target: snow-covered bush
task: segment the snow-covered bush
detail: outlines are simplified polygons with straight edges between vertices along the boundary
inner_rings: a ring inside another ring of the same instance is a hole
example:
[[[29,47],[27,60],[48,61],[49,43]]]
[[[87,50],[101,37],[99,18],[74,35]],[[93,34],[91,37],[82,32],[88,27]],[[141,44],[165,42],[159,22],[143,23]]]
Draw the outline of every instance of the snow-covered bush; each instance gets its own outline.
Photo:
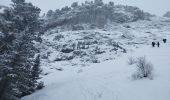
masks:
[[[60,51],[64,53],[69,53],[75,51],[71,48],[64,48]]]
[[[43,53],[45,54],[41,54],[41,58],[44,59],[48,59],[48,58],[47,54]]]
[[[41,81],[37,86],[36,89],[39,90],[43,88],[44,86],[44,82]]]
[[[169,18],[170,18],[170,11],[166,12],[163,16]]]
[[[133,80],[134,79],[138,79],[145,78],[153,79],[153,74],[152,70],[153,72],[153,67],[152,63],[148,62],[145,57],[139,57],[137,60],[136,66],[137,68],[137,72],[132,75]]]
[[[106,52],[104,51],[102,51],[97,45],[92,52],[94,52],[94,54],[101,54]]]
[[[75,57],[80,56],[78,57],[82,57],[86,55],[87,55],[85,51],[78,50],[74,50],[76,51],[73,51],[73,56]]]
[[[80,25],[73,25],[72,27],[72,31],[83,30],[84,30],[84,27]]]
[[[131,26],[129,25],[124,25],[123,27],[127,28],[131,28]]]
[[[133,35],[128,32],[124,32],[121,36],[121,38],[126,39],[130,39],[131,41],[134,37],[134,35]]]
[[[131,65],[135,64],[136,62],[136,61],[133,57],[129,57],[131,58],[128,58],[128,64]]]
[[[90,62],[93,63],[100,63],[100,62],[97,57],[93,56],[90,56]]]
[[[73,59],[75,57],[72,55],[66,55],[62,54],[64,55],[58,55],[57,59],[56,57],[54,61],[68,61]]]
[[[72,43],[72,45],[67,44],[63,44],[61,48],[60,52],[65,53],[70,53],[74,51],[75,47],[75,45],[74,47]]]
[[[90,29],[94,29],[98,27],[96,26],[98,25],[92,24],[90,25]]]
[[[61,34],[58,35],[54,37],[56,38],[52,39],[55,41],[55,40],[59,41],[61,39],[65,37]]]

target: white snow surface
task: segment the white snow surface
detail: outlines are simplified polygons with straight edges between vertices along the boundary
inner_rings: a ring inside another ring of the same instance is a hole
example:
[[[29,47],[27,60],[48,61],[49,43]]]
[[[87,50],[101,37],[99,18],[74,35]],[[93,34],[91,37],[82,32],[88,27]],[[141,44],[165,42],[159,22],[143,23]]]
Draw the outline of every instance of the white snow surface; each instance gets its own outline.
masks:
[[[0,8],[0,13],[3,13],[4,12],[4,8]]]
[[[170,26],[167,19],[162,20],[160,19],[152,19],[155,21],[142,21],[131,23],[125,23],[132,27],[129,29],[125,29],[118,25],[117,27],[114,26],[107,29],[108,31],[95,30],[96,31],[103,34],[112,34],[111,37],[114,37],[116,41],[118,41],[129,51],[126,53],[116,53],[117,56],[112,57],[115,59],[104,60],[100,60],[100,63],[84,63],[84,67],[80,65],[80,58],[77,58],[70,61],[60,61],[54,62],[55,57],[59,52],[53,48],[54,44],[58,42],[53,41],[54,34],[44,36],[44,39],[53,45],[48,45],[46,49],[42,49],[52,52],[49,54],[52,55],[48,60],[43,60],[42,66],[43,70],[43,74],[48,74],[46,75],[42,75],[41,81],[44,81],[45,87],[41,90],[37,91],[31,95],[22,98],[21,100],[170,100],[170,41]],[[146,78],[137,80],[133,80],[131,76],[136,72],[136,65],[128,65],[128,57],[138,58],[143,56],[147,57],[145,58],[152,63],[154,67],[153,74],[153,80]],[[160,41],[160,47],[151,48],[150,41]],[[129,32],[131,39],[120,39],[119,34],[123,34]],[[106,53],[100,55],[99,57],[107,58],[109,53],[106,49]],[[74,40],[80,37],[76,36],[72,38],[70,37],[65,38],[65,41],[69,40],[70,38]],[[164,44],[161,40],[167,37],[168,43]],[[105,49],[110,48],[103,44],[100,47]],[[62,68],[64,71],[58,71],[58,68]],[[93,33],[94,30],[88,30],[88,32]],[[71,32],[75,35],[78,31],[74,32]],[[63,32],[64,35],[70,32]],[[74,64],[75,65],[71,62],[79,62]],[[62,39],[59,43],[63,43]],[[125,44],[128,42],[133,44]]]

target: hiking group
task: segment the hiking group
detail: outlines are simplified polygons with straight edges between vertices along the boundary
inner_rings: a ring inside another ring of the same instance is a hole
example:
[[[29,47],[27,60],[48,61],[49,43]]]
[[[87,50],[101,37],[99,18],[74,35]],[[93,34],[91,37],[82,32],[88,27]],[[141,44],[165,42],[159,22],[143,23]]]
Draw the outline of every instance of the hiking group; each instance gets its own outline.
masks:
[[[155,43],[157,42],[152,42],[152,47],[155,47],[156,44],[159,48],[160,45],[160,42]],[[167,39],[164,39],[162,40],[164,44],[165,43],[167,42]]]

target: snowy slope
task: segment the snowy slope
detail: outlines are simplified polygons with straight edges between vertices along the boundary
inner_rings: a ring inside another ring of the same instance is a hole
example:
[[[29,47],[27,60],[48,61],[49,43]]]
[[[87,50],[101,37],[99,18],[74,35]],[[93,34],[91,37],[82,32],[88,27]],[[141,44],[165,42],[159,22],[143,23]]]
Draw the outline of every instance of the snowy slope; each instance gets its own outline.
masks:
[[[169,100],[170,96],[170,69],[169,64],[170,66],[170,61],[168,60],[170,57],[170,43],[166,44],[162,44],[160,48],[152,48],[149,46],[147,46],[137,50],[136,52],[119,58],[117,60],[109,61],[103,63],[97,64],[95,64],[91,66],[82,73],[76,74],[69,72],[71,71],[59,72],[55,72],[50,75],[43,80],[47,80],[47,85],[44,89],[39,91],[32,95],[24,98],[21,100]],[[154,79],[152,80],[146,79],[134,81],[130,78],[131,74],[133,73],[135,69],[134,66],[131,66],[127,65],[127,58],[130,56],[143,56],[145,55],[154,65]]]
[[[55,62],[49,60],[56,55],[60,52],[53,48],[55,43],[58,43],[52,40],[55,34],[45,35],[44,38],[48,44],[47,47],[49,48],[44,47],[44,52],[48,51],[52,52],[48,60],[43,60],[42,66],[46,74],[41,80],[45,82],[45,88],[29,96],[24,97],[20,100],[169,100],[170,98],[170,64],[170,42],[166,44],[162,43],[161,39],[166,37],[170,41],[170,25],[167,19],[154,19],[154,21],[142,21],[131,23],[125,23],[132,27],[129,29],[123,28],[122,29],[123,25],[108,27],[107,31],[95,30],[88,30],[89,34],[90,33],[96,32],[104,34],[112,34],[111,37],[115,38],[115,41],[119,41],[128,51],[127,53],[121,53],[121,50],[115,57],[112,57],[116,59],[103,60],[99,63],[90,63],[86,65],[86,62],[83,68],[81,65],[79,65],[83,63],[78,60],[82,58],[73,59],[73,61],[59,61]],[[134,80],[130,77],[136,70],[135,65],[128,65],[127,62],[129,57],[140,57],[145,56],[154,66],[154,76],[153,80],[145,79],[138,80]],[[133,39],[126,39],[119,38],[123,32],[127,32],[132,35]],[[152,41],[160,41],[160,48],[152,48],[150,44],[148,44]],[[68,37],[67,39],[59,41],[61,44],[64,43],[70,39],[75,39],[80,38],[74,33],[78,33],[77,32],[71,32],[71,36],[76,35],[76,36],[72,38]],[[108,54],[107,48],[111,48],[103,43],[98,46],[102,47],[106,47],[106,51],[105,53],[101,54],[102,58],[107,58]],[[78,64],[72,65],[72,62],[76,62],[77,60]],[[63,71],[58,71],[59,67],[63,68]],[[62,34],[67,35],[67,31]],[[101,42],[104,41],[102,37]],[[130,52],[133,50],[135,52]]]
[[[45,66],[45,70],[47,65],[49,69],[50,68],[53,69],[58,68],[62,68],[66,70],[72,66],[72,69],[76,69],[77,71],[77,67],[82,67],[87,66],[92,64],[90,63],[97,63],[109,60],[116,59],[116,58],[124,53],[125,48],[126,52],[130,52],[141,46],[146,45],[150,45],[152,41],[158,42],[157,41],[162,41],[162,38],[166,38],[167,33],[169,33],[170,29],[170,19],[155,18],[154,17],[152,21],[141,21],[129,23],[121,24],[109,24],[105,26],[105,29],[92,29],[76,31],[66,30],[68,31],[62,31],[58,28],[50,30],[43,36],[42,35],[43,40],[42,44],[40,46],[41,50],[42,62],[43,62],[42,66]],[[72,49],[73,45],[77,46],[79,42],[82,43],[86,44],[86,48],[80,50],[74,49]],[[62,50],[64,49],[68,49],[72,50],[71,52],[67,53],[63,53]],[[118,48],[113,45],[117,44],[122,48]],[[96,52],[96,48],[98,48],[100,52]],[[126,28],[126,26],[130,26],[130,28]]]

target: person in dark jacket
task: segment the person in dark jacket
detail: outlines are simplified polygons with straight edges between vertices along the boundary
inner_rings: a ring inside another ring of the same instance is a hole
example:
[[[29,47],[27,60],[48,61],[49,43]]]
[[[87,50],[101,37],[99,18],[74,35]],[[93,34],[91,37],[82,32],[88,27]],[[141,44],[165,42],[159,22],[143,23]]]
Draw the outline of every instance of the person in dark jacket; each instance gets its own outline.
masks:
[[[166,43],[167,39],[163,39],[163,42]]]
[[[152,42],[152,47],[155,47],[155,42]]]
[[[157,44],[158,48],[160,45],[160,43],[158,41]]]

